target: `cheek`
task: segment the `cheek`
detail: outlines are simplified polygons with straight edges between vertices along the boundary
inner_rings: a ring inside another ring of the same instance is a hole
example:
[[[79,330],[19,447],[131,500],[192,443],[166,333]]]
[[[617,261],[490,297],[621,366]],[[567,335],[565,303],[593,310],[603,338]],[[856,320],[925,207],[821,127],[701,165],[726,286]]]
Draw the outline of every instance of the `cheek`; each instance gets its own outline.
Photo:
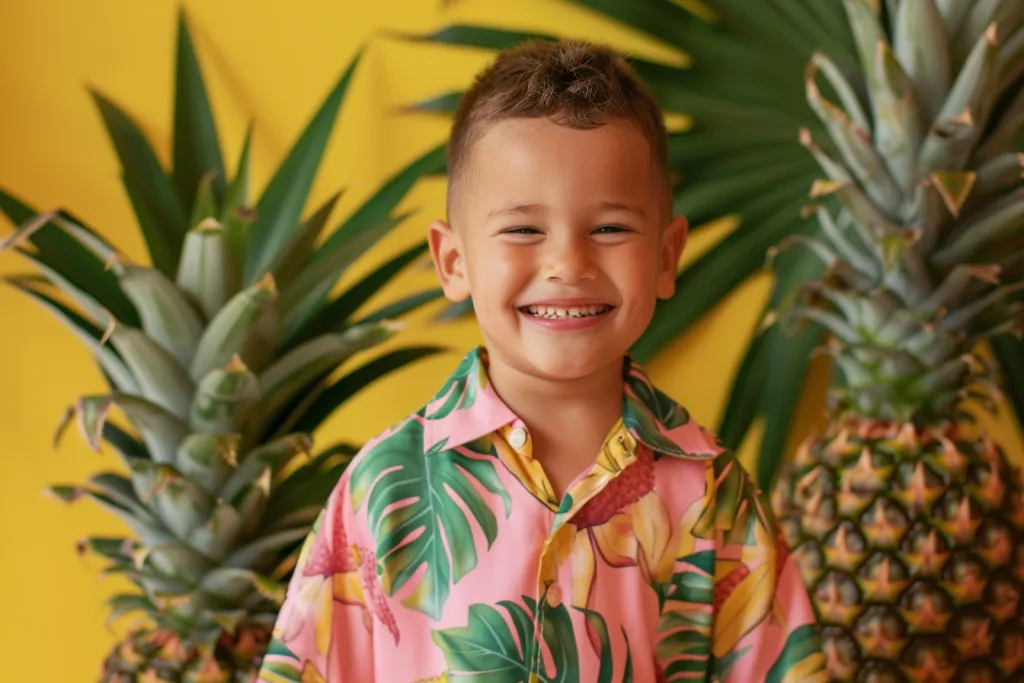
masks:
[[[605,260],[604,269],[620,289],[639,295],[655,288],[658,280],[658,259],[651,249],[641,245],[626,249],[614,250],[614,256],[610,256]]]
[[[474,296],[513,296],[532,278],[533,266],[528,250],[500,244],[488,245],[484,244],[477,248],[469,262],[469,273]]]

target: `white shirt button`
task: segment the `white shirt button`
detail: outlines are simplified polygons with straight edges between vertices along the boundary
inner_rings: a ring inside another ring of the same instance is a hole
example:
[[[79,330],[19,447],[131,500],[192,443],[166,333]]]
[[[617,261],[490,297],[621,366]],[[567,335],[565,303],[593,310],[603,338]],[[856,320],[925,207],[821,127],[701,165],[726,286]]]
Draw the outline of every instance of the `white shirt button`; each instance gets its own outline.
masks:
[[[526,430],[520,427],[517,427],[512,430],[509,436],[509,444],[514,448],[521,448],[526,444],[527,438]]]

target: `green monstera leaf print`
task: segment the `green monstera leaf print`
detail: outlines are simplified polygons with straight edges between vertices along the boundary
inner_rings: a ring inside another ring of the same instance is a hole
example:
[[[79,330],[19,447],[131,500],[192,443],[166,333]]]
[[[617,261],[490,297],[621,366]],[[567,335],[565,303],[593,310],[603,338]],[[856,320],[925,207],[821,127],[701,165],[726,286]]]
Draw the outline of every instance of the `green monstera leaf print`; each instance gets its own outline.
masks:
[[[538,604],[530,598],[523,597],[524,606],[510,601],[502,601],[497,604],[508,614],[508,619],[494,606],[479,604],[470,606],[467,626],[433,631],[433,640],[444,653],[447,665],[446,680],[450,682],[471,683],[521,683],[529,680],[539,653],[531,646],[535,641],[533,618]],[[535,679],[543,683],[581,683],[577,643],[587,643],[586,635],[576,636],[570,614],[563,604],[546,610],[541,634],[552,658],[554,670],[549,673],[541,663]],[[599,614],[579,608],[599,638],[601,654],[597,683],[611,683],[615,665],[606,624]],[[633,677],[627,642],[627,656],[621,683],[632,683]],[[514,634],[508,626],[509,619],[515,630]]]
[[[668,430],[684,426],[690,422],[690,415],[686,410],[669,397],[652,386],[642,374],[630,371],[626,380],[630,393],[623,397],[623,421],[626,427],[637,433],[647,442],[658,446],[658,450],[682,455],[684,454],[676,443],[663,435],[658,427],[659,422]]]
[[[778,658],[766,677],[765,683],[783,683],[788,677],[795,678],[790,674],[803,670],[817,670],[818,663],[812,660],[819,660],[823,657],[819,635],[816,626],[808,624],[799,627],[790,634]]]
[[[598,636],[601,647],[600,667],[596,683],[612,683],[614,668],[614,660],[606,623],[600,614],[581,608],[575,608],[587,617],[590,626]],[[626,657],[624,673],[619,683],[634,683],[631,656],[628,639],[624,628],[623,635],[626,645]]]
[[[425,563],[426,569],[416,588],[402,603],[438,620],[452,586],[477,565],[478,557],[469,518],[481,529],[490,548],[497,536],[498,522],[494,509],[500,498],[506,520],[511,511],[511,498],[501,482],[493,464],[494,451],[477,453],[478,457],[455,450],[445,450],[445,440],[423,453],[423,424],[418,417],[405,422],[397,431],[380,442],[353,468],[350,484],[353,503],[357,512],[366,501],[369,526],[375,540],[382,585],[387,595],[395,595]],[[486,501],[472,481],[495,496]],[[470,514],[464,514],[456,499],[461,501]],[[487,442],[478,440],[477,447]]]
[[[470,408],[474,405],[478,390],[486,388],[487,375],[480,366],[483,360],[480,352],[468,354],[462,361],[435,397],[437,399],[444,397],[444,402],[440,407],[425,414],[425,418],[429,420],[440,420],[449,416],[452,412]]]
[[[632,372],[627,379],[629,387],[643,405],[660,422],[668,429],[674,429],[685,425],[690,422],[690,414],[674,400]]]

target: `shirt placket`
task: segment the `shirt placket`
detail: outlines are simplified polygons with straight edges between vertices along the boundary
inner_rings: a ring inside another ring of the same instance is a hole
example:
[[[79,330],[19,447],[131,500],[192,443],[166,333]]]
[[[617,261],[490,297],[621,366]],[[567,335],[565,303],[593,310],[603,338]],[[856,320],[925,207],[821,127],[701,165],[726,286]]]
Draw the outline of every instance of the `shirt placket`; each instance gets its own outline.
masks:
[[[539,672],[543,662],[543,629],[548,609],[556,609],[561,605],[563,598],[563,591],[557,579],[558,561],[556,551],[559,534],[565,534],[570,530],[565,527],[565,519],[559,524],[557,516],[555,526],[543,544],[540,556],[535,589],[536,599],[536,606],[533,617],[534,640],[533,647],[533,654],[530,664],[530,672],[529,683],[539,682]]]
[[[572,533],[568,525],[576,512],[601,491],[627,466],[635,460],[636,442],[623,428],[610,442],[605,444],[598,462],[580,483],[571,487],[563,496],[561,504],[554,517],[551,531],[543,543],[539,559],[535,588],[536,606],[533,616],[534,644],[529,669],[529,683],[538,683],[540,679],[539,673],[543,664],[543,631],[547,613],[551,609],[557,609],[564,601],[564,591],[558,580],[558,569],[561,559],[557,554],[560,547],[565,553],[571,553],[573,539],[566,539],[564,535]],[[523,456],[533,458],[525,425],[517,421],[509,434],[508,443]],[[585,495],[574,495],[585,482],[589,484]]]

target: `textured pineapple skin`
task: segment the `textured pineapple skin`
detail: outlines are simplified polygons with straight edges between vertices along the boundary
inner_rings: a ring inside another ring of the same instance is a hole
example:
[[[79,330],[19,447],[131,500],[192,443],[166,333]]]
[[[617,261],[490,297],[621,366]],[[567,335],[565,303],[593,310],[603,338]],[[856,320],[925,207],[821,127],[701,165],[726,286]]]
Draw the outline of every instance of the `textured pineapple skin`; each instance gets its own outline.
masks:
[[[967,437],[954,422],[940,428],[915,429],[912,425],[847,420],[831,425],[824,437],[805,440],[793,462],[782,469],[771,499],[786,540],[797,559],[818,614],[831,680],[863,683],[1024,681],[1024,478],[989,437]]]
[[[242,625],[233,635],[223,634],[214,651],[208,652],[184,644],[172,633],[164,629],[141,628],[131,632],[111,650],[104,662],[99,683],[248,683],[254,680],[263,654],[269,642],[270,634],[265,627],[258,625]]]

